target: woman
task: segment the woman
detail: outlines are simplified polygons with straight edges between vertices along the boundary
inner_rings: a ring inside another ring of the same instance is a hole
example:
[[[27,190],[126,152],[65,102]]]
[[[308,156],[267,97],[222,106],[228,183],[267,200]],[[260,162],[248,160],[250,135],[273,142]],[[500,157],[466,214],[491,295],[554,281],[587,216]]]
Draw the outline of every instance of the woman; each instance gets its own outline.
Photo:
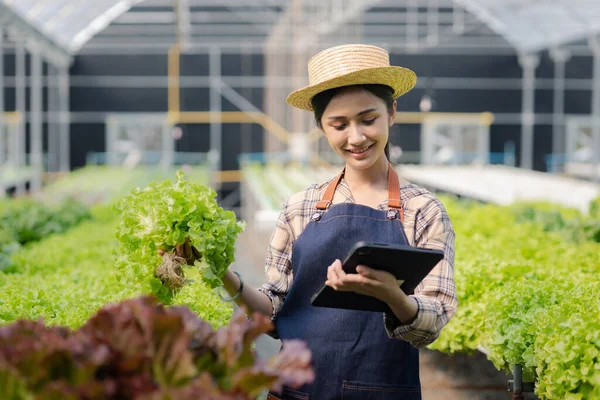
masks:
[[[416,82],[416,75],[408,69],[390,66],[388,53],[377,46],[347,45],[327,49],[314,56],[309,63],[310,86],[296,91],[286,100],[293,106],[314,112],[316,122],[332,148],[345,162],[345,168],[338,177],[292,195],[284,206],[271,239],[266,260],[266,282],[259,290],[243,289],[240,276],[229,271],[224,279],[224,287],[240,304],[273,318],[280,339],[304,339],[312,352],[316,381],[298,390],[286,389],[282,394],[270,393],[269,399],[420,399],[418,348],[433,342],[456,311],[457,302],[453,277],[454,231],[444,207],[433,194],[398,177],[389,161],[388,131],[395,119],[396,98],[412,89]],[[443,250],[445,257],[416,289],[414,295],[408,296],[401,290],[394,276],[386,272],[360,266],[357,274],[344,274],[340,261],[354,244],[361,240],[394,244],[403,244]],[[379,313],[311,307],[310,298],[324,282],[338,291],[351,291],[375,297],[387,303],[394,313]]]

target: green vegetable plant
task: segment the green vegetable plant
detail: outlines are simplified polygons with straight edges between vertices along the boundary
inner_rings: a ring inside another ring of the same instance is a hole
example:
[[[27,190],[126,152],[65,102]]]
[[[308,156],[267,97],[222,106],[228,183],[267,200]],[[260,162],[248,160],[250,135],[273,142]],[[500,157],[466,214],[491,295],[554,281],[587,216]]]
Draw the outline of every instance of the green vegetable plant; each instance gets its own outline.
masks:
[[[0,226],[3,230],[7,230],[12,232],[16,241],[22,245],[30,242],[37,241],[53,234],[63,232],[85,220],[91,219],[91,215],[88,208],[82,203],[70,198],[63,199],[59,204],[48,204],[28,198],[14,200],[5,207],[0,218]]]
[[[471,352],[482,348],[497,368],[509,371],[516,364],[522,365],[525,380],[536,382],[536,394],[542,399],[555,400],[583,400],[600,398],[600,285],[597,278],[600,273],[600,245],[592,240],[574,240],[564,234],[564,221],[569,219],[570,210],[555,211],[549,206],[525,208],[521,205],[506,207],[487,205],[465,204],[454,199],[442,197],[453,223],[456,233],[455,279],[459,300],[457,313],[430,348],[448,353]]]
[[[600,243],[600,215],[598,209],[598,205],[600,200],[596,199],[590,203],[588,214],[583,214],[577,210],[546,203],[533,203],[523,202],[512,205],[508,208],[516,218],[516,222],[529,222],[534,223],[546,232],[552,232],[559,235],[568,242],[579,243],[586,241],[591,241]]]
[[[221,279],[229,266],[234,260],[235,242],[238,235],[244,228],[244,223],[237,221],[234,213],[220,208],[215,199],[216,193],[213,189],[200,184],[185,181],[183,171],[177,171],[175,183],[169,180],[151,183],[147,187],[135,189],[115,205],[119,220],[116,236],[120,243],[116,265],[121,280],[133,282],[142,282],[161,298],[167,299],[191,280],[187,275],[194,275],[194,270],[199,271],[199,278],[212,289],[222,284]],[[177,246],[183,246],[187,241],[195,253],[186,259],[177,254]],[[156,253],[160,250],[166,252],[162,258]]]
[[[269,360],[258,360],[252,346],[257,337],[273,328],[270,318],[256,314],[249,320],[240,312],[225,326],[215,331],[186,307],[164,307],[151,296],[144,296],[114,304],[107,304],[76,331],[61,327],[47,327],[39,321],[18,321],[8,326],[0,327],[0,390],[3,399],[14,400],[36,399],[43,400],[99,399],[106,400],[197,400],[250,400],[266,389],[280,391],[283,385],[296,388],[315,379],[311,364],[311,353],[302,341],[283,342],[282,351]]]
[[[66,231],[82,222],[92,218],[90,211],[83,203],[67,197],[57,204],[48,204],[28,198],[3,201],[0,205],[0,271],[9,271],[14,268],[11,256],[23,246]]]

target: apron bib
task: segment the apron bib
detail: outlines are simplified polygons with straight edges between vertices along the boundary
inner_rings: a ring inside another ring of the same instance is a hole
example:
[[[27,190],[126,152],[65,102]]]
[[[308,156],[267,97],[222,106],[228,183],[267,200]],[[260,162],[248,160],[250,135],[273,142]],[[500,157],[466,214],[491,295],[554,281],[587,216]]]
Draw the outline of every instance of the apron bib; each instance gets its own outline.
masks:
[[[337,259],[343,260],[354,244],[360,240],[391,244],[408,244],[402,225],[403,217],[398,176],[390,165],[388,176],[388,203],[391,210],[383,211],[361,205],[348,203],[331,205],[335,190],[343,175],[344,171],[329,185],[312,218],[294,244],[292,254],[293,282],[275,322],[280,339],[304,339],[312,353],[316,381],[297,390],[286,388],[282,394],[270,394],[270,399],[295,400],[315,399],[320,400],[346,399],[377,400],[421,400],[418,350],[406,342],[388,337],[384,327],[382,313],[313,307],[309,301],[326,280],[328,267]]]

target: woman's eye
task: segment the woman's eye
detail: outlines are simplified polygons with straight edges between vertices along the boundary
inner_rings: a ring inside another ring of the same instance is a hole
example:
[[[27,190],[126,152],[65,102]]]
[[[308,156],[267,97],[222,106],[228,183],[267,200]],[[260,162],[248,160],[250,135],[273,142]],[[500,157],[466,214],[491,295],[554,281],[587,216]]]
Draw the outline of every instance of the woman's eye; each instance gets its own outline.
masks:
[[[341,131],[345,129],[346,125],[344,124],[340,125],[334,126],[334,130],[335,129],[339,131]]]
[[[376,118],[374,118],[369,120],[365,120],[362,122],[366,125],[371,125],[375,122]]]

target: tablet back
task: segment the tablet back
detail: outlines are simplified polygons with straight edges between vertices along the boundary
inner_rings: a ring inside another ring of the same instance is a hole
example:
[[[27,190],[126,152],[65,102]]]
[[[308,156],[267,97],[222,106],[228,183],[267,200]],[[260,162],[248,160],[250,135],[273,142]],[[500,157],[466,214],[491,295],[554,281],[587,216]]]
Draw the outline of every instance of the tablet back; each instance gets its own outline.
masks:
[[[384,270],[394,275],[398,280],[403,281],[400,288],[408,295],[413,294],[416,287],[438,263],[444,256],[441,250],[424,249],[405,245],[393,245],[374,243],[359,242],[351,250],[343,263],[343,268],[346,273],[356,273],[357,265],[365,265],[374,269]],[[330,287],[323,285],[310,301],[313,306],[368,311],[391,312],[387,304],[373,297],[362,295],[352,292],[339,292]]]

